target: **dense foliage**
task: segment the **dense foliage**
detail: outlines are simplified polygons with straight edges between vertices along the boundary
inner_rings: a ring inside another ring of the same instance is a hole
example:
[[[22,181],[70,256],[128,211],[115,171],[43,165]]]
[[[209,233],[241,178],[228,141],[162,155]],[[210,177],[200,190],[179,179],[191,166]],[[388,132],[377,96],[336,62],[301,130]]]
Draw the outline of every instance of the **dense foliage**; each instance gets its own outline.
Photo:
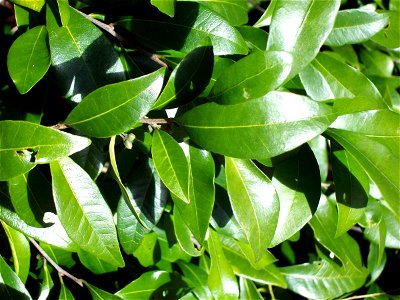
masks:
[[[0,2],[0,222],[0,299],[230,299],[333,299],[372,294],[375,299],[398,299],[400,260],[400,116],[399,74],[400,44],[400,1],[236,0],[13,0]]]

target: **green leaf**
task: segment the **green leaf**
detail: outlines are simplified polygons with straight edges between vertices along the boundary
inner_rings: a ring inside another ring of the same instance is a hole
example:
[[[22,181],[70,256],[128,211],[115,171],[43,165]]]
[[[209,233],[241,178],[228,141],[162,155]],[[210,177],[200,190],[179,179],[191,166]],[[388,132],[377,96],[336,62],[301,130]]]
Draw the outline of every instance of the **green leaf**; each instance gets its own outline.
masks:
[[[338,12],[333,29],[327,38],[324,44],[331,46],[341,46],[347,44],[353,44],[360,43],[369,39],[384,28],[388,23],[389,19],[389,15],[385,13],[378,13],[360,8],[361,9],[352,9],[342,10]]]
[[[289,74],[292,61],[291,55],[285,52],[267,51],[258,51],[245,57],[226,69],[222,73],[215,83],[212,93],[211,100],[224,104],[235,104],[243,102],[250,99],[258,98],[279,87],[286,79]]]
[[[372,40],[373,41],[385,47],[390,48],[396,48],[400,47],[400,38],[399,34],[400,20],[400,12],[398,11],[391,11],[393,10],[385,12],[390,15],[389,16],[389,23],[387,27],[375,35],[371,38]]]
[[[208,84],[211,78],[214,58],[213,54],[212,45],[208,38],[207,42],[188,53],[180,63],[176,66],[171,74],[165,87],[156,102],[151,109],[160,109],[168,105],[168,107],[175,107],[188,102],[200,94]]]
[[[245,40],[251,52],[260,51],[265,51],[267,43],[268,37],[268,33],[265,31],[261,29],[251,26],[246,25],[244,26],[239,26],[235,28],[240,32],[242,36]]]
[[[133,128],[137,122],[147,114],[161,90],[162,86],[165,69],[160,69],[152,73],[138,78],[109,85],[100,88],[91,93],[80,102],[72,111],[68,116],[65,122],[74,128],[89,136],[102,137],[108,137],[126,132]]]
[[[319,177],[319,171],[317,162],[313,153],[309,146],[304,145],[295,156],[289,158],[276,165],[273,174],[272,183],[276,190],[280,208],[278,222],[274,235],[269,247],[275,246],[290,238],[308,222],[317,208],[321,193],[321,185]]]
[[[61,275],[60,278],[60,284],[61,282],[60,292],[58,300],[74,300],[74,298],[71,292],[65,285],[63,282]]]
[[[367,264],[369,270],[371,274],[371,277],[368,284],[370,284],[378,279],[383,271],[387,261],[385,250],[386,228],[385,222],[382,216],[378,223],[371,227],[366,229],[365,235],[371,237],[371,235],[374,235],[373,240],[377,240],[378,243],[371,241],[369,249]]]
[[[85,281],[83,281],[84,284],[88,289],[91,295],[93,300],[115,300],[122,299],[121,297],[114,295],[103,290],[93,285],[92,285]]]
[[[16,230],[8,226],[5,222],[1,221],[1,223],[8,238],[9,243],[13,259],[14,268],[15,272],[18,276],[23,284],[25,284],[29,274],[30,262],[31,255],[29,242],[23,234]]]
[[[182,271],[184,275],[182,279],[192,288],[192,292],[200,299],[212,299],[211,291],[208,286],[207,279],[208,276],[205,270],[191,263],[187,263],[182,261],[178,261],[177,263],[179,267]]]
[[[45,3],[45,0],[13,0],[14,3],[20,5],[24,7],[26,7],[35,11],[40,12]]]
[[[263,14],[253,26],[255,27],[259,27],[270,26],[276,5],[278,1],[276,0],[271,0],[267,8]]]
[[[0,132],[2,133],[0,137],[0,181],[8,180],[14,177],[27,172],[37,164],[45,164],[77,152],[89,146],[90,140],[86,138],[69,134],[50,128],[36,124],[23,121],[0,121]]]
[[[19,278],[4,260],[2,256],[0,256],[0,283],[1,285],[0,296],[5,299],[21,299],[23,300],[28,299],[32,299],[23,283]]]
[[[173,220],[174,228],[175,235],[177,240],[183,251],[190,255],[190,256],[195,257],[199,256],[203,254],[204,249],[197,241],[193,241],[191,232],[185,223],[183,218],[180,214],[178,210],[174,210]]]
[[[392,57],[389,56],[378,50],[366,49],[368,50],[360,49],[360,58],[364,65],[365,66],[364,73],[368,75],[375,75],[390,78],[393,72],[394,64]]]
[[[46,212],[51,211],[55,211],[52,196],[52,190],[51,185],[42,172],[41,172],[36,168],[27,173],[14,177],[8,181],[9,192],[12,204],[16,212],[25,222],[31,226],[39,227],[43,227],[44,225],[43,217]]]
[[[228,106],[209,103],[196,107],[182,115],[177,120],[186,130],[193,141],[210,151],[233,157],[260,159],[272,157],[293,149],[323,132],[333,121],[335,117],[330,107],[313,101],[306,97],[284,92],[271,92],[262,98],[251,100],[244,103]]]
[[[124,266],[124,262],[119,249],[116,231],[111,212],[103,197],[95,184],[86,172],[83,170],[69,158],[64,158],[56,162],[51,163],[51,169],[53,185],[53,194],[57,210],[60,220],[71,239],[77,243],[82,249],[96,256],[100,259],[112,265],[120,267]]]
[[[152,155],[155,168],[161,179],[167,188],[169,189],[171,193],[184,202],[189,203],[190,201],[188,192],[189,192],[188,188],[189,184],[188,180],[189,169],[187,160],[183,151],[173,137],[162,131],[156,130],[153,136],[152,151]]]
[[[251,280],[241,277],[239,277],[239,284],[240,292],[239,299],[249,299],[260,300],[264,299],[253,282]]]
[[[267,50],[274,51],[283,51],[291,53],[293,57],[293,63],[289,78],[291,78],[297,74],[314,59],[323,43],[328,36],[333,27],[334,23],[340,4],[340,0],[334,0],[329,2],[314,0],[299,1],[279,0],[275,5],[270,28]]]
[[[79,249],[78,252],[79,261],[89,270],[94,274],[98,275],[101,274],[107,273],[114,272],[118,270],[118,266],[112,265],[100,259],[96,256],[88,252],[81,249]]]
[[[47,265],[47,262],[44,258],[43,263],[43,267],[40,274],[40,277],[42,277],[42,281],[40,284],[40,290],[38,300],[44,300],[48,299],[49,296],[52,288],[54,287],[54,283],[51,277],[51,268],[50,271]]]
[[[234,214],[245,234],[254,253],[255,261],[259,260],[263,253],[267,248],[271,241],[277,225],[279,213],[279,201],[275,190],[268,177],[250,160],[242,160],[226,157],[225,156],[226,177],[229,196]]]
[[[22,94],[27,93],[48,71],[50,64],[50,55],[47,43],[47,31],[45,26],[38,26],[29,30],[17,38],[11,47],[8,54],[7,63],[8,69],[11,77],[18,90]]]
[[[338,217],[337,228],[335,237],[339,236],[346,232],[358,222],[364,213],[368,202],[369,182],[369,177],[353,156],[334,143],[331,143],[332,151],[331,160],[332,158],[332,170],[335,187],[336,201],[337,199]]]
[[[159,288],[170,281],[170,274],[165,271],[150,271],[144,273],[138,278],[126,286],[115,294],[115,295],[127,300],[132,299],[132,300],[141,299],[150,299],[153,293]]]
[[[63,94],[75,102],[79,102],[87,95],[99,87],[124,80],[125,78],[123,66],[115,50],[110,42],[97,27],[84,17],[77,11],[69,7],[69,20],[68,25],[61,26],[58,16],[59,15],[57,7],[48,5],[46,12],[46,23],[49,36],[49,41],[51,57],[51,62],[57,76],[59,84]],[[62,17],[65,21],[67,13],[67,8],[63,7],[63,12]]]
[[[73,256],[73,253],[45,243],[41,242],[40,245],[42,248],[52,260],[60,266],[64,266],[68,268],[72,268],[75,264],[76,263]]]
[[[57,0],[57,2],[61,19],[62,24],[64,27],[68,26],[70,17],[70,7],[68,1],[69,0]]]
[[[144,14],[134,19],[127,19],[119,21],[118,23],[132,31],[138,40],[155,50],[160,50],[171,49],[187,53],[193,50],[207,37],[211,39],[213,46],[215,55],[246,54],[248,50],[244,41],[239,32],[224,19],[217,14],[197,3],[183,2],[177,2],[175,9],[175,16],[171,18],[162,15],[151,18],[144,18]],[[202,26],[206,23],[211,24],[215,24],[215,26]]]
[[[208,285],[212,294],[214,298],[219,299],[237,299],[239,295],[238,283],[230,265],[226,259],[223,252],[218,236],[216,232],[210,229],[209,234],[208,244],[208,248],[211,260],[211,265],[208,278]]]
[[[176,0],[179,2],[196,2],[209,9],[215,12],[228,22],[233,26],[236,26],[244,24],[248,22],[248,17],[247,13],[248,9],[248,6],[245,0],[236,0],[232,1],[218,0]]]
[[[309,144],[309,145],[314,154],[314,155],[317,160],[319,168],[321,180],[322,182],[326,182],[328,176],[329,168],[329,160],[327,140],[322,136],[318,136],[307,143]]]
[[[361,286],[365,281],[366,276],[355,269],[348,270],[344,268],[338,269],[328,262],[323,260],[315,262],[281,268],[282,272],[285,276],[289,289],[302,296],[311,299],[332,299],[355,290]]]
[[[189,170],[188,173],[189,204],[179,201],[175,201],[176,206],[185,223],[197,241],[202,244],[205,239],[206,234],[209,224],[214,204],[215,195],[214,176],[214,162],[212,156],[208,151],[199,148],[193,144],[182,144],[186,149]]]
[[[365,97],[375,101],[379,107],[384,107],[380,93],[370,80],[360,72],[344,63],[337,60],[331,56],[325,53],[320,53],[313,62],[309,65],[300,73],[300,77],[305,89],[310,97],[315,100],[325,100],[335,98],[346,98]]]
[[[151,4],[158,8],[158,10],[162,12],[171,17],[173,17],[175,13],[175,4],[176,0],[150,0]]]

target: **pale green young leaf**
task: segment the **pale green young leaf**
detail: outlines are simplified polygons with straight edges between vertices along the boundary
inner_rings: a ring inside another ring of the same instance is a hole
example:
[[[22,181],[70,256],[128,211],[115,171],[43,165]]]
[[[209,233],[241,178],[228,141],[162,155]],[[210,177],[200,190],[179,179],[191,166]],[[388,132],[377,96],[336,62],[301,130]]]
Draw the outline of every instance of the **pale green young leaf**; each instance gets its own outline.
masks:
[[[30,300],[32,299],[29,293],[24,284],[20,279],[16,273],[12,270],[4,260],[2,256],[0,256],[0,283],[2,287],[0,293],[1,298],[8,299],[13,299]]]
[[[242,299],[249,299],[260,300],[264,299],[258,290],[253,281],[250,280],[243,277],[239,277],[239,283],[240,293],[239,298]]]
[[[13,259],[14,270],[22,282],[24,284],[25,284],[29,274],[31,253],[28,239],[20,232],[8,226],[5,222],[1,221],[1,223],[7,236],[11,250],[12,255]]]
[[[22,94],[27,93],[48,71],[50,64],[50,55],[47,43],[47,31],[45,26],[38,26],[32,29],[31,29],[24,33],[15,40],[9,51],[7,61],[8,70],[11,77],[18,90]]]
[[[7,121],[0,121],[0,181],[4,181],[9,180],[14,177],[27,172],[33,168],[37,164],[45,164],[61,158],[70,155],[83,149],[90,145],[91,141],[86,138],[66,133],[50,128],[33,123],[22,121]]]
[[[268,177],[250,160],[242,160],[226,157],[225,156],[226,177],[229,196],[234,214],[245,234],[254,253],[255,261],[259,260],[271,241],[277,225],[279,213],[279,200],[275,190]]]
[[[315,102],[306,97],[286,92],[271,92],[262,98],[256,99],[233,105],[219,105],[215,103],[207,103],[196,107],[177,118],[177,122],[184,127],[193,141],[208,150],[231,157],[260,159],[273,157],[293,149],[322,133],[332,123],[335,118],[331,108],[324,104]]]
[[[100,259],[110,264],[120,267],[124,266],[124,262],[120,252],[116,231],[111,211],[100,192],[97,186],[86,172],[69,158],[65,158],[58,161],[51,163],[51,170],[53,186],[53,194],[58,215],[60,220],[71,239],[82,249],[96,256]]]
[[[126,132],[133,128],[137,122],[146,115],[155,101],[161,91],[165,69],[161,68],[153,73],[137,78],[105,86],[94,91],[82,100],[71,112],[68,116],[65,122],[69,125],[87,135],[97,137],[108,137]]]

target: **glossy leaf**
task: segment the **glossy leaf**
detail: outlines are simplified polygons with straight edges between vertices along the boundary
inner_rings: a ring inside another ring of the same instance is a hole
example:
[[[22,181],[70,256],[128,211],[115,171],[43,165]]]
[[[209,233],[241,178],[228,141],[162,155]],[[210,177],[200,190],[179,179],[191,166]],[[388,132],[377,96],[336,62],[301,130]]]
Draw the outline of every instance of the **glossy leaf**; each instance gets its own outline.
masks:
[[[280,208],[278,221],[270,247],[277,245],[288,239],[303,227],[311,218],[317,207],[321,192],[318,164],[310,148],[305,145],[299,151],[296,155],[277,164],[273,173],[272,183],[276,190]]]
[[[213,65],[213,52],[210,40],[208,38],[207,43],[193,50],[185,56],[183,60],[176,66],[171,74],[165,87],[153,107],[153,109],[159,109],[165,106],[171,107],[172,106],[178,106],[183,103],[186,103],[193,99],[201,93],[208,84],[211,78]]]
[[[125,266],[119,248],[116,231],[111,212],[103,197],[97,187],[87,173],[86,173],[69,158],[65,158],[51,164],[51,169],[53,185],[53,194],[57,210],[60,220],[70,237],[84,250],[113,265],[120,267]]]
[[[335,186],[335,190],[338,212],[338,219],[337,228],[335,236],[339,236],[349,230],[355,224],[359,221],[363,214],[367,205],[368,199],[367,193],[369,192],[369,180],[368,176],[363,169],[351,154],[332,143],[332,170]]]
[[[150,299],[152,294],[160,287],[170,281],[170,274],[165,271],[150,271],[144,273],[138,278],[126,286],[114,295],[121,297],[120,298],[129,300],[130,299],[134,300],[139,299]]]
[[[271,0],[267,8],[263,14],[254,25],[254,27],[261,27],[268,26],[271,24],[272,18],[277,2],[277,0]]]
[[[124,80],[125,78],[123,66],[117,54],[109,41],[95,25],[79,14],[76,10],[69,8],[69,20],[67,25],[62,26],[58,19],[58,12],[57,8],[48,5],[46,12],[46,23],[49,34],[49,41],[51,57],[51,62],[56,74],[59,78],[58,82],[64,94],[75,102],[79,102],[87,95],[99,87]],[[63,10],[63,15],[62,19],[66,20],[67,9]]]
[[[262,300],[263,298],[257,289],[257,288],[254,283],[251,280],[241,277],[239,279],[240,294],[239,298],[242,299],[252,299],[256,300],[257,299]]]
[[[91,93],[80,102],[68,116],[65,122],[74,128],[89,136],[100,137],[108,137],[129,131],[142,118],[146,115],[155,101],[162,88],[163,80],[165,69],[160,69],[152,73],[138,78],[109,85],[102,87]]]
[[[175,201],[176,206],[185,223],[193,235],[201,245],[205,239],[214,204],[215,195],[214,178],[214,162],[210,153],[203,149],[199,149],[196,145],[190,144],[183,144],[182,147],[188,147],[187,156],[189,170],[188,175],[189,203],[184,203],[181,201]]]
[[[177,240],[183,251],[190,255],[190,256],[195,257],[199,256],[203,254],[204,248],[200,245],[198,241],[194,241],[192,238],[192,234],[187,226],[184,221],[184,218],[180,215],[179,211],[175,210],[173,218],[174,228],[175,235]]]
[[[9,299],[32,299],[23,283],[19,278],[4,260],[2,256],[0,256],[0,283],[2,287],[1,292],[0,292],[3,297],[7,297]]]
[[[178,261],[177,263],[179,267],[182,271],[184,275],[183,280],[185,280],[192,289],[192,293],[193,293],[200,299],[211,299],[212,296],[207,283],[207,274],[205,270],[191,263],[187,263],[182,261]]]
[[[61,249],[57,247],[41,242],[40,245],[42,248],[52,260],[60,266],[64,266],[67,268],[72,268],[75,264],[76,263],[73,256],[73,253],[69,251]]]
[[[224,70],[216,82],[210,99],[222,104],[235,104],[243,102],[247,100],[262,97],[270,91],[279,87],[286,79],[289,74],[292,61],[291,55],[285,52],[267,51],[264,52],[258,51],[240,60],[231,66]]]
[[[227,185],[229,196],[234,214],[245,234],[254,253],[255,261],[259,260],[271,241],[277,225],[279,213],[279,201],[275,190],[268,177],[249,160],[242,160],[226,157],[225,160]]]
[[[243,25],[245,26],[240,26],[236,27],[241,34],[245,40],[247,45],[248,45],[250,52],[261,51],[265,51],[268,38],[268,33],[265,31],[261,29],[257,28],[253,26]]]
[[[364,282],[366,276],[355,269],[345,270],[347,269],[337,269],[328,262],[323,260],[315,262],[281,268],[282,272],[285,276],[289,289],[304,297],[311,299],[330,299],[335,298],[359,288]]]
[[[246,54],[247,50],[246,44],[240,34],[224,19],[217,14],[197,3],[183,2],[177,2],[175,9],[175,15],[172,19],[162,15],[152,19],[142,18],[128,19],[117,22],[131,30],[134,35],[141,41],[156,50],[171,49],[187,53],[196,48],[198,44],[206,38],[210,38],[212,42],[215,55]],[[206,22],[215,26],[204,26]]]
[[[100,259],[96,256],[88,252],[81,249],[78,252],[79,261],[82,263],[83,267],[84,266],[94,274],[98,275],[101,274],[109,273],[114,272],[118,270],[118,266],[112,265]]]
[[[175,140],[168,134],[162,131],[156,130],[153,137],[152,151],[152,155],[155,168],[161,179],[170,192],[186,203],[190,203],[188,192],[188,184],[189,186],[188,178],[189,170],[188,163],[183,151]]]
[[[398,11],[393,11],[391,10],[386,13],[389,14],[389,23],[387,27],[372,37],[372,41],[389,48],[396,48],[400,47],[399,27],[400,25],[400,12]]]
[[[246,1],[242,0],[227,1],[221,0],[176,0],[179,2],[196,2],[209,9],[215,12],[222,17],[232,25],[234,26],[241,25],[247,23],[248,19],[247,13],[248,7]]]
[[[8,55],[7,64],[10,75],[19,92],[23,94],[27,93],[47,72],[50,65],[50,55],[47,43],[47,31],[45,26],[38,26],[29,30],[17,38],[10,49]]]
[[[37,164],[42,164],[51,162],[65,156],[68,156],[85,148],[90,144],[90,140],[86,138],[69,134],[50,128],[36,124],[23,121],[0,121],[0,130],[1,134],[0,139],[0,181],[8,180],[16,176],[27,172]]]
[[[380,76],[385,77],[391,77],[393,71],[394,65],[393,59],[389,56],[378,50],[360,50],[360,58],[363,63],[365,67],[364,72],[367,74]]]
[[[239,104],[227,106],[210,103],[198,106],[182,115],[177,120],[186,130],[193,141],[210,151],[233,157],[259,159],[272,157],[293,149],[323,132],[333,121],[335,117],[328,106],[314,102],[306,97],[284,92],[270,92],[266,96]]]
[[[336,16],[341,2],[337,0],[327,2],[312,0],[300,1],[278,0],[275,5],[270,27],[267,50],[274,51],[285,51],[291,53],[293,57],[293,63],[289,78],[297,74],[314,59],[323,43],[328,36],[333,27]]]
[[[328,147],[327,140],[322,136],[317,136],[317,137],[308,142],[308,144],[313,152],[316,159],[318,163],[321,179],[322,182],[326,182],[328,176],[329,168],[329,162]]]
[[[1,223],[7,236],[11,250],[15,272],[21,280],[24,285],[28,277],[29,272],[30,262],[31,255],[29,242],[23,234],[16,230],[10,227],[5,223],[2,220]]]
[[[103,290],[95,286],[88,283],[89,282],[84,281],[85,286],[87,287],[91,295],[93,300],[115,300],[122,299],[121,297],[114,295]]]
[[[22,6],[33,10],[39,12],[40,12],[45,3],[45,0],[13,0],[14,3]]]
[[[48,299],[49,296],[52,288],[54,287],[54,283],[51,277],[51,268],[50,270],[48,266],[46,260],[43,260],[43,267],[41,271],[40,277],[42,277],[42,281],[40,285],[40,290],[38,300],[44,300]]]
[[[335,98],[350,98],[361,97],[372,98],[380,107],[384,107],[382,101],[382,97],[377,89],[367,77],[360,72],[349,66],[333,58],[329,55],[324,53],[320,53],[313,62],[309,65],[300,73],[300,77],[307,93],[313,100],[325,100]]]
[[[173,17],[175,12],[175,4],[176,0],[150,0],[151,4],[158,8],[158,10],[159,10],[164,13],[171,17]]]
[[[226,259],[223,252],[217,233],[210,229],[210,232],[208,242],[208,249],[210,254],[211,260],[211,265],[208,278],[208,285],[212,294],[214,298],[219,299],[221,298],[226,299],[237,299],[239,293],[238,284],[234,274],[230,265]]]
[[[379,13],[362,9],[350,9],[338,11],[334,26],[331,32],[325,42],[326,45],[333,46],[339,46],[347,44],[353,44],[365,41],[369,39],[384,28],[388,24],[389,16],[384,13]]]
[[[61,21],[63,26],[68,26],[70,17],[70,7],[68,1],[69,0],[57,0]]]

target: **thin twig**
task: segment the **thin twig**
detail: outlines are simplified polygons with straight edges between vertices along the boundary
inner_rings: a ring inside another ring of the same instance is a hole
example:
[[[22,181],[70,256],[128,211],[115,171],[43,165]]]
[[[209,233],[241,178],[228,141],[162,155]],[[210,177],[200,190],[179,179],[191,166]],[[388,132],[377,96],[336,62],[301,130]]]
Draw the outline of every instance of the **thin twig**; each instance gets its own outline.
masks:
[[[359,299],[363,299],[368,298],[381,296],[388,295],[386,292],[378,292],[380,293],[376,293],[361,295],[359,295],[346,298],[343,298],[343,300],[348,300]]]
[[[55,268],[60,276],[65,276],[69,278],[82,287],[83,287],[83,283],[82,280],[79,279],[69,273],[63,269],[49,257],[49,256],[40,246],[35,240],[29,237],[30,242],[34,245],[43,257]]]
[[[125,43],[135,48],[140,52],[145,55],[158,64],[163,67],[169,68],[168,67],[168,65],[160,59],[157,55],[146,50],[142,48],[132,41],[127,39],[115,31],[114,26],[110,25],[111,24],[106,24],[82,12],[78,10],[76,10],[76,11],[91,22],[110,34],[111,35],[115,38],[121,42]]]
[[[169,118],[142,118],[140,121],[141,123],[146,124],[153,125],[164,124],[168,124],[173,123],[173,119]]]
[[[271,286],[269,283],[268,288],[269,292],[272,300],[276,300],[273,290],[272,284]]]

